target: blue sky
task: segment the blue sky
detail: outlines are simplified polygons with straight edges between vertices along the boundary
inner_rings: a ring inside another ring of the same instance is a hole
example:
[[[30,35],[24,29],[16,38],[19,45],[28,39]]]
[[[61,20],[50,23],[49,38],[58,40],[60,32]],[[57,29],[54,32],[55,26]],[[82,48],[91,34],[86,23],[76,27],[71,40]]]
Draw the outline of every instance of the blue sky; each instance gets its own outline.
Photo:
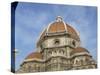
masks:
[[[80,33],[81,45],[83,47],[87,49],[92,55],[95,60],[97,60],[97,8],[95,7],[85,6],[67,5],[60,5],[48,4],[30,3],[19,2],[17,8],[16,7],[15,18],[15,48],[19,51],[16,57],[16,62],[15,60],[16,65],[16,69],[20,68],[19,67],[19,66],[27,55],[36,50],[36,45],[37,39],[38,39],[40,34],[44,28],[44,27],[48,26],[49,23],[53,21],[54,21],[57,16],[62,16],[64,21],[74,28]]]

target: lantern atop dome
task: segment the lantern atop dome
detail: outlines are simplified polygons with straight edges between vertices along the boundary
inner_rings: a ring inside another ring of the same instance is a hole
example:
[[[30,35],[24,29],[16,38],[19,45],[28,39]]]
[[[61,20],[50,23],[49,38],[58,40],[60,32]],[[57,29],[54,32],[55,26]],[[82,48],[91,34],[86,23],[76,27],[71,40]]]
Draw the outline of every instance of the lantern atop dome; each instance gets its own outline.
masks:
[[[62,17],[61,16],[57,16],[56,20],[57,22],[61,22],[62,21]]]

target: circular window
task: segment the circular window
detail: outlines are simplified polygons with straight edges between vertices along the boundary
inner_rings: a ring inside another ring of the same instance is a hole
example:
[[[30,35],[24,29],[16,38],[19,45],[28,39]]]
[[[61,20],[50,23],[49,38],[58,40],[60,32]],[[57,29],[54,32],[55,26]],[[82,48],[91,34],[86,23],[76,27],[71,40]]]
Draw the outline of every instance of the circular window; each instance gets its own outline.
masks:
[[[60,43],[59,39],[55,39],[54,42],[55,45],[59,45]]]

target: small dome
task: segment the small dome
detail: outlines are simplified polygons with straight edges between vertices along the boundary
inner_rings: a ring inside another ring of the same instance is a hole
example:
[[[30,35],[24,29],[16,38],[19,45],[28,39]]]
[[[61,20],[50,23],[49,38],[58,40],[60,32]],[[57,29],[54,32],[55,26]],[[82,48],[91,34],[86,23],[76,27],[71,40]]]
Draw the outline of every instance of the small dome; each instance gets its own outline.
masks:
[[[30,54],[25,58],[28,59],[34,59],[32,58],[42,59],[42,55],[38,52],[34,52]]]
[[[76,53],[86,52],[89,53],[87,49],[80,47],[78,47],[74,49],[71,53],[71,55],[75,54]]]

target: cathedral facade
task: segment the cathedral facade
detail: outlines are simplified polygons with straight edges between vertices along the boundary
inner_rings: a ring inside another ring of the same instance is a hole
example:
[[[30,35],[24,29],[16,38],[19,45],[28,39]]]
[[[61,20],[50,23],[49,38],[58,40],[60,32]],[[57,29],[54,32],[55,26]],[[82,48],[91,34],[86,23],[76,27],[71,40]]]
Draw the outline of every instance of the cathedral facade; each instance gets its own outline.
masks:
[[[77,31],[72,27],[63,21],[62,17],[58,16],[55,21],[51,22],[53,23],[48,24],[48,27],[44,29],[42,33],[41,33],[38,41],[37,42],[37,48],[36,52],[34,52],[28,55],[24,60],[17,72],[17,73],[21,73],[36,72],[56,71],[73,70],[84,69],[88,69],[97,68],[97,64],[96,63],[92,57],[89,51],[86,49],[82,47],[81,48],[81,44],[80,41],[81,43],[80,37],[78,31]]]

